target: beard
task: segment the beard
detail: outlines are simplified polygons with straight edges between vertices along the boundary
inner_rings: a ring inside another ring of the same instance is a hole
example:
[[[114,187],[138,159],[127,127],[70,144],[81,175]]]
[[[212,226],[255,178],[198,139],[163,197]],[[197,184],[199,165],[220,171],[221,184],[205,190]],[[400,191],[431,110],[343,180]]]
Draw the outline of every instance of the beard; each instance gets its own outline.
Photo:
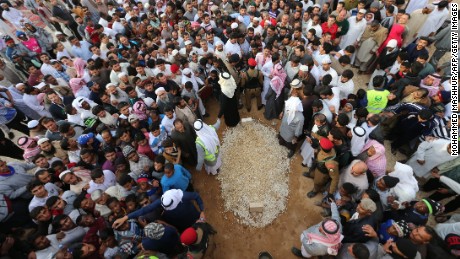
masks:
[[[49,151],[43,151],[44,154],[49,155],[54,155],[56,153],[56,149],[53,145]]]
[[[169,97],[166,93],[166,96],[165,94],[163,98],[160,98],[160,101],[165,103],[169,102]]]

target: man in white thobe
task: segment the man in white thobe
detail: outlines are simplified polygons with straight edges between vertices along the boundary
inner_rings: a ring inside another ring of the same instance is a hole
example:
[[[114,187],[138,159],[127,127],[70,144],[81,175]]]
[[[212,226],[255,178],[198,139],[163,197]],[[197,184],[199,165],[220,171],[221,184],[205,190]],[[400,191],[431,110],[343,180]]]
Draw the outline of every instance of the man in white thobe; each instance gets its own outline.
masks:
[[[329,84],[332,86],[337,86],[338,80],[338,75],[336,71],[331,67],[331,60],[329,56],[326,56],[322,61],[322,66],[319,68],[320,72],[320,79],[322,80],[323,77],[328,74],[331,75],[332,79],[331,83]]]
[[[313,28],[316,32],[316,37],[321,38],[322,36],[322,29],[319,15],[314,15],[310,20],[307,26],[307,30],[305,31],[308,31]]]
[[[3,8],[2,17],[9,22],[18,30],[22,30],[22,26],[21,23],[29,22],[30,21],[26,18],[25,18],[22,12],[14,8],[10,7],[6,3],[2,3],[0,6]]]
[[[274,66],[272,60],[270,60],[264,64],[261,69],[261,71],[264,76],[263,86],[263,90],[261,94],[261,100],[263,105],[267,104],[266,103],[265,96],[270,88],[270,84],[271,78],[270,79],[271,72]]]
[[[436,32],[442,25],[444,22],[449,16],[449,12],[447,8],[448,2],[446,1],[441,1],[438,5],[438,7],[430,13],[422,28],[421,27],[416,36],[416,37],[429,36],[429,37],[433,36]]]
[[[230,40],[228,40],[224,47],[224,53],[225,53],[227,57],[233,54],[239,54],[237,55],[241,58],[242,55],[241,48],[237,41],[237,35],[235,34],[231,34],[230,36]]]
[[[421,143],[417,149],[416,153],[409,159],[406,164],[412,167],[415,174],[419,177],[428,177],[430,173],[431,169],[439,165],[454,159],[457,157],[455,156],[451,156],[451,145],[450,140],[442,139],[435,139],[433,140],[426,140]]]
[[[356,16],[351,16],[353,17],[348,18],[349,25],[349,29],[347,33],[346,34],[342,36],[342,39],[339,45],[341,49],[345,49],[348,45],[353,45],[358,42],[360,38],[366,28],[367,24],[364,18],[366,11],[365,9],[360,9]]]
[[[404,38],[403,47],[405,47],[411,43],[415,40],[418,33],[417,33],[424,24],[426,21],[430,13],[434,10],[435,6],[431,4],[430,4],[425,7],[421,9],[416,10],[411,13],[411,17],[407,23],[406,26],[408,27],[409,31],[408,35]]]
[[[412,20],[412,13],[416,10],[418,10],[423,8],[428,4],[428,0],[410,0],[405,9],[406,13],[410,14]]]
[[[193,85],[193,89],[197,94],[199,91],[200,87],[198,86],[203,85],[204,85],[204,82],[199,77],[195,77],[195,76],[190,68],[185,68],[182,73],[182,83],[184,86],[186,82],[190,81]]]

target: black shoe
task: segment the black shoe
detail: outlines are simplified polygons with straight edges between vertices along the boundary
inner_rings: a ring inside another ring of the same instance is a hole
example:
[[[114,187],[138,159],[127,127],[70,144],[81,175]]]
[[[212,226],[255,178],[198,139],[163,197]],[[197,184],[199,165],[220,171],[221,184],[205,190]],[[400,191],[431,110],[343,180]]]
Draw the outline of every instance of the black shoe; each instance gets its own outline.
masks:
[[[9,132],[8,135],[9,138],[12,139],[15,137],[14,133],[13,132]]]
[[[391,153],[394,155],[396,155],[397,151],[397,148],[394,148],[392,145],[391,147]]]
[[[306,164],[302,163],[301,162],[301,166],[304,167],[308,167]]]
[[[288,158],[294,157],[293,156],[295,153],[295,151],[291,150],[290,150],[288,154]]]
[[[330,217],[331,215],[330,211],[328,209],[324,208],[323,207],[323,211],[320,213],[322,217]]]
[[[296,256],[300,258],[307,258],[303,256],[300,249],[296,248],[297,247],[292,247],[291,250],[292,253]]]
[[[259,259],[271,259],[273,258],[271,254],[265,251],[264,252],[260,252],[259,255]]]
[[[206,112],[203,116],[204,117],[209,117],[210,116],[209,113]]]
[[[313,179],[314,178],[311,174],[310,172],[304,172],[302,175],[305,177]]]
[[[261,105],[256,108],[259,110],[260,110],[265,106]]]
[[[311,191],[308,193],[307,192],[307,197],[310,198],[311,198],[315,197],[318,193],[319,192]]]

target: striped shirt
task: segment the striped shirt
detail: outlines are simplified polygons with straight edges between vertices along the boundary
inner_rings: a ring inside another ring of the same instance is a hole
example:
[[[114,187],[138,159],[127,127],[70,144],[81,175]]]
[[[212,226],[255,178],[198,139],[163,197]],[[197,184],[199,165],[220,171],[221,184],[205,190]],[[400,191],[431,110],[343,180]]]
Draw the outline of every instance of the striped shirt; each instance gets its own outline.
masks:
[[[450,140],[450,129],[448,128],[447,127],[448,120],[446,118],[442,118],[438,116],[435,115],[433,120],[434,124],[434,126],[429,136],[434,136],[432,137],[443,139]],[[420,136],[420,140],[423,141],[425,140],[425,136],[421,135],[423,136]]]

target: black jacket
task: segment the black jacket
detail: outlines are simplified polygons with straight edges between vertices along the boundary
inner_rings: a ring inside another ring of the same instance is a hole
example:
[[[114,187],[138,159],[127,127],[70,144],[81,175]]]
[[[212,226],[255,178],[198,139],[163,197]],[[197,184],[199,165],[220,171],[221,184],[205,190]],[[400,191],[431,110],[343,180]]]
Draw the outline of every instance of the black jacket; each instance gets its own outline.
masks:
[[[361,229],[365,225],[369,225],[376,229],[377,222],[376,221],[374,216],[369,216],[362,218],[348,221],[343,227],[343,232],[344,238],[341,243],[364,243],[370,240],[371,238],[365,235],[367,234]]]
[[[74,99],[73,97],[68,96],[64,96],[63,99],[63,104],[64,106],[60,105],[59,105],[52,103],[49,108],[49,111],[53,117],[56,121],[65,120],[67,119],[67,115],[65,111],[65,107],[63,107],[70,104],[71,104]]]

